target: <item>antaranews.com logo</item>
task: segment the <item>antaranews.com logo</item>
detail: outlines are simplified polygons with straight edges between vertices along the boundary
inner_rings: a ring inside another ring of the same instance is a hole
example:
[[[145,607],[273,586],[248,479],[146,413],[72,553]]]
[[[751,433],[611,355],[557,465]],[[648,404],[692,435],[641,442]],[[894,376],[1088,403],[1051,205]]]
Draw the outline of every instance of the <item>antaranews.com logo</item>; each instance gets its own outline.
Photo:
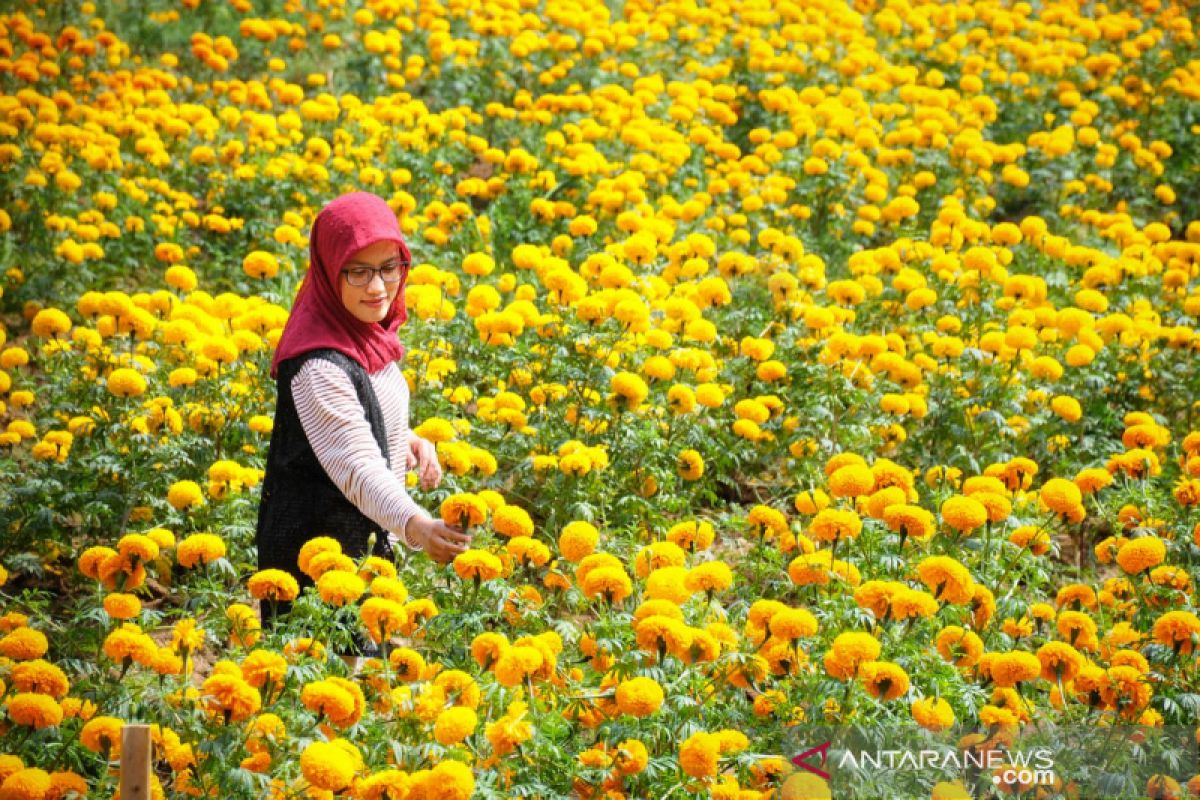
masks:
[[[917,728],[890,728],[868,729],[846,726],[800,726],[793,731],[795,745],[788,757],[795,770],[781,786],[781,800],[864,800],[874,798],[976,798],[1020,795],[1031,791],[1045,797],[1115,798],[1146,795],[1149,787],[1167,781],[1184,782],[1199,771],[1194,730],[1182,727],[1150,728],[1128,724],[1107,727],[1033,727],[1003,731],[958,730],[936,733]]]

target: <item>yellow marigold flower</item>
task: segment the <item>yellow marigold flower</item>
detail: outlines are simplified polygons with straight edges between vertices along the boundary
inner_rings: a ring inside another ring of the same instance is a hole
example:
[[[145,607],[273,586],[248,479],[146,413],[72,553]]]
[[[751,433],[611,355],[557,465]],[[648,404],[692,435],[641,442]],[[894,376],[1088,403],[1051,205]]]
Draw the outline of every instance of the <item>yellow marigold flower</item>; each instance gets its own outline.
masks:
[[[668,549],[664,550],[660,554],[657,549],[652,552],[656,556],[670,554],[670,558],[665,563],[656,563],[654,567],[670,565],[680,565],[684,563],[683,551],[696,552],[708,549],[713,543],[715,539],[715,531],[711,523],[704,521],[688,520],[674,525],[668,530],[666,536],[667,542],[675,545],[680,551],[677,559],[675,551]],[[640,569],[640,560],[641,556],[639,552],[639,575],[644,576]],[[652,548],[659,546],[663,543],[656,543]],[[644,547],[642,552],[647,552]]]
[[[789,529],[787,519],[780,511],[765,505],[757,505],[750,510],[747,520],[752,534],[763,540],[775,539],[784,535]]]
[[[248,719],[258,712],[261,707],[261,694],[241,676],[222,674],[214,674],[205,680],[201,688],[202,694],[206,699],[205,705],[208,711],[215,715],[222,715],[226,722],[239,722]]]
[[[535,647],[527,645],[514,646],[502,654],[493,670],[499,683],[508,687],[517,686],[523,681],[539,671],[545,663],[545,657],[542,652]]]
[[[179,565],[185,568],[191,568],[199,564],[207,564],[222,558],[226,555],[226,546],[223,540],[215,534],[203,533],[197,533],[189,536],[178,543],[176,550],[176,557]]]
[[[1129,540],[1122,545],[1115,556],[1118,564],[1127,574],[1135,575],[1157,566],[1165,560],[1167,548],[1165,543],[1157,536],[1149,535]]]
[[[410,683],[421,679],[426,667],[426,663],[423,657],[416,651],[409,648],[404,647],[393,650],[389,655],[389,664],[395,672],[398,681]]]
[[[71,329],[72,324],[67,314],[56,308],[47,308],[37,311],[30,324],[31,330],[35,335],[41,338],[54,338],[67,333]]]
[[[1051,541],[1049,533],[1045,528],[1037,525],[1025,525],[1014,529],[1009,536],[1008,541],[1020,548],[1028,548],[1033,555],[1044,555],[1051,548]]]
[[[799,513],[807,515],[814,515],[825,508],[829,505],[830,499],[823,490],[818,489],[814,490],[802,492],[795,497],[794,502],[794,506]]]
[[[684,772],[694,778],[702,779],[716,776],[721,752],[720,748],[721,742],[718,735],[701,731],[692,735],[680,745],[679,757],[680,765]]]
[[[932,513],[925,509],[918,506],[905,504],[895,504],[887,507],[883,512],[883,520],[888,527],[900,535],[902,544],[907,538],[922,542],[930,538],[936,530],[936,522]]]
[[[774,636],[791,643],[798,639],[815,635],[818,629],[817,619],[805,609],[789,608],[784,608],[779,610],[770,617],[768,625],[770,633]]]
[[[913,701],[910,708],[914,721],[923,728],[935,732],[947,730],[954,724],[955,716],[952,708],[947,701],[939,697],[929,697]]]
[[[454,557],[453,566],[455,571],[462,580],[490,581],[498,577],[503,573],[503,566],[499,558],[489,552],[477,549],[470,549]]]
[[[969,572],[961,563],[947,556],[931,556],[921,561],[917,566],[918,575],[939,601],[961,604],[971,601],[974,582]]]
[[[1050,405],[1052,411],[1065,421],[1074,423],[1080,420],[1082,416],[1082,409],[1080,403],[1075,398],[1063,395],[1059,395],[1052,398]]]
[[[646,595],[652,598],[670,600],[678,604],[685,603],[692,593],[687,587],[687,568],[680,566],[667,566],[653,571],[647,576],[645,591]]]
[[[729,567],[722,561],[711,561],[697,565],[689,570],[685,578],[685,587],[692,592],[699,592],[714,593],[724,591],[732,585],[734,579],[733,574]]]
[[[829,480],[830,493],[834,497],[857,497],[867,495],[874,491],[876,480],[872,471],[864,464],[851,463],[839,468],[830,475]]]
[[[618,566],[604,566],[589,571],[580,582],[580,586],[586,597],[590,598],[602,597],[609,604],[622,602],[632,591],[632,584],[630,579],[623,568]]]
[[[671,566],[681,567],[685,565],[687,557],[685,551],[673,541],[655,542],[640,549],[635,558],[634,563],[635,571],[638,576],[644,578],[654,571],[661,568]],[[681,541],[685,541],[693,532],[687,532],[677,538]],[[695,523],[680,523],[680,526],[688,526]],[[698,531],[699,535],[703,536],[703,531]]]
[[[407,622],[407,614],[400,602],[382,597],[370,597],[360,607],[360,619],[366,628],[371,639],[377,643],[383,642],[399,631]]]
[[[1200,619],[1193,612],[1180,610],[1166,612],[1156,620],[1152,627],[1152,634],[1156,642],[1172,648],[1175,654],[1191,654],[1200,640]]]
[[[276,568],[260,571],[251,576],[247,583],[247,587],[252,597],[261,601],[276,601],[289,602],[295,599],[299,593],[298,583],[292,575]]]
[[[48,650],[48,639],[43,633],[32,628],[21,626],[12,630],[0,639],[0,655],[13,660],[18,661],[38,659],[44,656]]]
[[[301,771],[312,786],[330,792],[339,792],[348,787],[360,767],[361,755],[357,761],[346,749],[354,746],[340,739],[333,742],[316,741],[308,745],[302,753],[300,761]]]
[[[862,521],[858,514],[852,510],[827,508],[816,514],[808,529],[808,533],[814,538],[820,541],[831,542],[839,540],[857,538],[862,528]]]
[[[1045,507],[1058,514],[1066,515],[1082,504],[1082,494],[1078,486],[1071,481],[1060,478],[1054,478],[1047,481],[1043,486],[1040,492],[1040,498]]]
[[[65,673],[57,666],[41,659],[35,659],[18,663],[11,670],[12,688],[20,692],[31,692],[48,695],[59,700],[66,695],[71,685]]]
[[[244,273],[253,278],[274,278],[279,272],[279,263],[275,256],[267,251],[255,250],[244,257],[242,264]]]
[[[198,484],[189,480],[181,480],[171,485],[167,494],[168,503],[175,509],[180,511],[202,505],[204,501],[202,490]]]
[[[103,606],[106,612],[112,619],[123,620],[131,619],[141,614],[141,602],[135,595],[124,593],[110,593],[104,597]]]
[[[323,602],[338,607],[355,602],[366,592],[366,582],[355,573],[338,570],[331,570],[322,574],[316,581],[316,587]]]
[[[108,391],[117,397],[137,397],[143,395],[147,389],[147,381],[141,373],[134,369],[126,367],[122,367],[114,370],[109,374],[106,384]]]
[[[984,525],[988,520],[988,508],[972,496],[955,495],[947,499],[942,505],[940,510],[942,517],[946,524],[960,533],[968,533]]]
[[[890,662],[876,661],[867,661],[860,665],[857,674],[868,693],[882,701],[888,701],[893,700],[903,695],[908,691],[910,684],[908,675],[900,666]]]
[[[442,520],[448,524],[461,526],[464,530],[471,526],[480,525],[487,519],[488,507],[477,495],[468,493],[460,493],[452,495],[444,500],[440,507],[440,513]]]
[[[677,473],[681,478],[691,481],[698,480],[704,475],[705,465],[703,458],[699,452],[693,449],[686,449],[679,454],[676,464]]]
[[[461,762],[447,759],[441,761],[430,771],[421,771],[413,774],[413,791],[411,796],[418,797],[438,798],[438,800],[468,800],[473,796],[475,788],[474,776],[470,768]]]
[[[1063,642],[1051,641],[1041,646],[1035,654],[1041,665],[1040,676],[1051,683],[1056,683],[1060,681],[1065,684],[1073,680],[1085,662],[1085,658],[1073,647]]]
[[[559,537],[558,542],[560,553],[569,561],[577,563],[587,556],[593,553],[598,542],[599,536],[598,530],[589,523],[582,521],[574,521],[567,524],[563,529]]]
[[[365,709],[365,701],[361,689],[352,681],[338,677],[332,676],[323,680],[315,681],[305,685],[301,691],[301,702],[308,710],[325,717],[333,724],[342,728],[351,727],[359,721]]]
[[[615,697],[618,709],[623,713],[639,718],[651,715],[658,711],[664,701],[664,693],[662,687],[653,679],[646,677],[636,677],[621,682],[617,687]]]
[[[1074,482],[1083,494],[1092,494],[1099,490],[1108,486],[1113,482],[1113,476],[1108,470],[1099,468],[1089,468],[1081,471],[1076,475]]]
[[[5,703],[6,711],[9,718],[14,724],[40,729],[59,726],[63,718],[63,710],[54,697],[46,694],[30,692],[19,692],[8,697]]]
[[[618,372],[610,379],[610,387],[615,396],[623,399],[628,410],[636,410],[647,397],[649,390],[644,380],[635,373],[627,372]]]
[[[272,651],[259,649],[253,651],[246,656],[241,666],[244,678],[251,686],[261,690],[269,683],[277,689],[283,686],[287,671],[287,661],[279,654]]]
[[[881,651],[880,643],[875,637],[863,632],[845,632],[836,636],[824,657],[824,666],[828,674],[837,679],[848,680],[856,675],[860,665],[877,659]]]
[[[1020,682],[1032,680],[1040,676],[1042,669],[1041,663],[1035,654],[1022,651],[1012,651],[997,654],[991,663],[990,672],[993,681],[1000,687],[1011,687]]]
[[[478,717],[475,711],[469,707],[455,706],[441,712],[437,717],[434,728],[435,739],[444,746],[448,747],[460,743],[474,732],[478,723]]]
[[[523,509],[514,505],[505,505],[493,511],[492,516],[492,524],[497,533],[509,537],[532,536],[534,532],[534,525],[528,513]]]

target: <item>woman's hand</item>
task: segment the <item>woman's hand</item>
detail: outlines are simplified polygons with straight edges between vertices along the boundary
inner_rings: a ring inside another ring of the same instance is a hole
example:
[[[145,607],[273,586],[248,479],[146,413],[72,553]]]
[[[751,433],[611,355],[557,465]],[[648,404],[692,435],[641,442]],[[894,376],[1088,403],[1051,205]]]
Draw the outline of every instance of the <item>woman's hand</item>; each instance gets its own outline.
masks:
[[[424,552],[439,563],[444,564],[466,550],[471,541],[471,536],[457,526],[450,526],[441,521],[426,517],[414,517],[408,522],[407,529],[410,540],[416,542]]]
[[[442,476],[442,469],[438,459],[435,445],[429,441],[410,433],[409,441],[408,468],[418,470],[421,488],[426,491],[439,486]]]

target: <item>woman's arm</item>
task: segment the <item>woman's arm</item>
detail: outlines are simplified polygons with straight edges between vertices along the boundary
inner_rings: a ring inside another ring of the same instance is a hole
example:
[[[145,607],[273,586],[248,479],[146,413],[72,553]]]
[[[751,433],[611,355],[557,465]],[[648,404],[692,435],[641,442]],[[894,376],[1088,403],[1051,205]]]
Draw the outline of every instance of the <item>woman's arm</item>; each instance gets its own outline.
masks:
[[[408,532],[409,522],[415,518],[429,519],[429,515],[409,495],[403,482],[389,467],[366,419],[351,378],[339,367],[322,359],[310,359],[292,380],[292,394],[301,424],[319,462],[336,486],[362,513],[385,529],[397,532],[408,547],[417,547],[420,541]],[[391,454],[395,459],[406,459],[408,453]]]

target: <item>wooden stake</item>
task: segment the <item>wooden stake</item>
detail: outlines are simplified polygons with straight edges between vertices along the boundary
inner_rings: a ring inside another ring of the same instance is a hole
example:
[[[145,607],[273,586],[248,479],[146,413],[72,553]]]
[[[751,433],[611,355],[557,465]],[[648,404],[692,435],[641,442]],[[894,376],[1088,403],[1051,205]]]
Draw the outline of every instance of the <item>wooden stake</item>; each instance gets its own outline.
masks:
[[[143,724],[125,724],[122,729],[122,746],[120,764],[120,788],[122,800],[151,800],[151,745],[150,726]]]

